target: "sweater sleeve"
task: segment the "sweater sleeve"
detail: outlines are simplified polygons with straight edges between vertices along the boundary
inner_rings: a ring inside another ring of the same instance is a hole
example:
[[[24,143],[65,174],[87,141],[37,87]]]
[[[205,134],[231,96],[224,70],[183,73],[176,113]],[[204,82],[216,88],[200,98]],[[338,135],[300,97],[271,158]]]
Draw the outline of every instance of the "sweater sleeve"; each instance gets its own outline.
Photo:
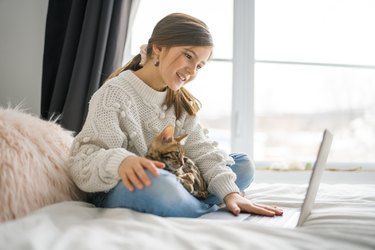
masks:
[[[217,142],[212,141],[207,135],[208,134],[208,130],[202,127],[196,117],[187,116],[183,130],[189,135],[184,146],[187,155],[196,163],[208,185],[208,191],[214,194],[222,200],[227,194],[234,192],[241,192],[235,183],[236,177],[235,174],[228,165],[234,164],[233,160],[225,151],[218,148]]]
[[[90,101],[88,114],[84,125],[81,131],[75,138],[72,145],[70,153],[70,171],[74,181],[80,189],[86,192],[92,192],[107,191],[114,187],[121,179],[118,173],[118,169],[122,161],[127,157],[134,154],[126,150],[128,142],[126,134],[121,130],[119,118],[122,112],[120,98],[116,98],[116,90],[105,85],[95,93]]]

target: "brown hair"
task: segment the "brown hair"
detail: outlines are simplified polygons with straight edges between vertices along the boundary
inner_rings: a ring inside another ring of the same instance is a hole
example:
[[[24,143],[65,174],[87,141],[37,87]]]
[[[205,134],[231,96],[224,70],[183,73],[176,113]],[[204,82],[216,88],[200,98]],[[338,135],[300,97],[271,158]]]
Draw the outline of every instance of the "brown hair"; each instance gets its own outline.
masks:
[[[200,20],[187,14],[179,13],[174,13],[166,16],[157,23],[147,44],[147,55],[149,58],[152,54],[152,45],[164,46],[168,48],[176,46],[213,46],[212,36],[211,35],[206,24]],[[201,106],[199,101],[182,86],[179,90],[173,91],[168,88],[168,92],[164,104],[166,104],[168,108],[173,105],[174,105],[176,117],[179,118],[183,109],[191,115],[195,115],[199,110]],[[124,66],[113,72],[109,77],[109,79],[118,75],[125,70],[131,70],[136,71],[143,67],[139,65],[142,55],[138,54],[133,58]]]

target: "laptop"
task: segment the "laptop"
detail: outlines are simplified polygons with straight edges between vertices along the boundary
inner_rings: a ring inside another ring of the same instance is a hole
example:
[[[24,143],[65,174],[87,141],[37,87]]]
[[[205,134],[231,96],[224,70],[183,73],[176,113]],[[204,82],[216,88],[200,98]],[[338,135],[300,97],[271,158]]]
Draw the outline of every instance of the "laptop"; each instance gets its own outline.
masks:
[[[283,208],[283,215],[271,217],[246,213],[241,213],[236,216],[224,208],[218,210],[214,212],[206,214],[200,217],[200,219],[245,221],[251,223],[255,223],[270,226],[277,226],[289,228],[299,227],[303,225],[312,210],[321,179],[327,160],[333,138],[332,133],[326,129],[324,131],[322,140],[318,152],[311,174],[308,187],[305,196],[304,201],[301,208]]]

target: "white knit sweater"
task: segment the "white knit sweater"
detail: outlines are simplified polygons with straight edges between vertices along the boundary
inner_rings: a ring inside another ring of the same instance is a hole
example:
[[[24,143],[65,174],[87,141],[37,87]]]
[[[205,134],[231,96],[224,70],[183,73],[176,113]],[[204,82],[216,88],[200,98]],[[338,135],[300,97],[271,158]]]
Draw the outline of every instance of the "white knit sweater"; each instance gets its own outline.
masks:
[[[185,133],[189,135],[184,146],[187,157],[191,158],[198,166],[208,184],[208,191],[222,199],[231,192],[240,192],[235,183],[236,176],[227,165],[234,164],[233,159],[217,147],[217,143],[213,141],[207,136],[208,130],[202,127],[196,117],[190,116],[185,111],[177,121],[173,108],[166,109],[163,104],[167,91],[159,92],[152,89],[135,75],[132,71],[126,71],[105,83],[92,97],[89,104],[89,110],[86,121],[81,131],[75,138],[71,149],[70,170],[73,179],[81,190],[88,192],[110,191],[121,179],[118,173],[118,169],[122,161],[130,155],[144,156],[153,137],[160,132],[169,124],[173,124],[175,128],[175,136]]]

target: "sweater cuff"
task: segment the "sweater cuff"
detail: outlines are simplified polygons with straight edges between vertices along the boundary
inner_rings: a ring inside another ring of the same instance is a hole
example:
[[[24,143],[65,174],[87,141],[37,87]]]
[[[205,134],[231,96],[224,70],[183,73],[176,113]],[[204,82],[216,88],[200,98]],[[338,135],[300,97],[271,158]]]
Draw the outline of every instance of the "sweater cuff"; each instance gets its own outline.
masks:
[[[229,194],[235,192],[240,193],[240,191],[238,187],[233,180],[230,180],[233,178],[222,178],[218,184],[213,187],[212,186],[213,192],[214,194],[219,197],[222,202],[224,198],[224,197]]]
[[[115,149],[112,155],[109,159],[106,165],[106,168],[107,172],[111,173],[111,174],[116,180],[120,180],[121,179],[118,173],[118,170],[121,164],[124,159],[130,156],[132,156],[136,155],[124,149]]]

